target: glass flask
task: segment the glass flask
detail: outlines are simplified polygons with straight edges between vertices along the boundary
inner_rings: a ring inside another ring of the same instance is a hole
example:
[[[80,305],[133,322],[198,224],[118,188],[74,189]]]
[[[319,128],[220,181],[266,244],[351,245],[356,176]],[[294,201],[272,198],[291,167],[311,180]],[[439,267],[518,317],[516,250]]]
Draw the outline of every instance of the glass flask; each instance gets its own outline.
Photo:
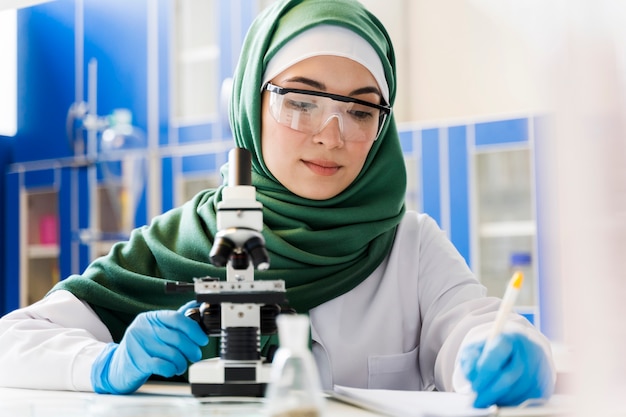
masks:
[[[322,391],[317,367],[312,354],[308,347],[309,343],[310,321],[307,315],[289,315],[285,314],[277,316],[277,322],[279,337],[279,347],[272,361],[271,377],[266,392],[266,402],[264,410],[264,414],[271,417],[320,417],[324,415],[325,401]]]
[[[146,185],[147,175],[147,140],[144,133],[132,124],[132,113],[127,109],[115,109],[108,119],[109,127],[101,133],[101,160],[100,164],[103,176],[102,182],[106,187],[113,210],[118,222],[118,229],[112,232],[120,232],[128,234],[135,226],[135,218],[142,194]]]

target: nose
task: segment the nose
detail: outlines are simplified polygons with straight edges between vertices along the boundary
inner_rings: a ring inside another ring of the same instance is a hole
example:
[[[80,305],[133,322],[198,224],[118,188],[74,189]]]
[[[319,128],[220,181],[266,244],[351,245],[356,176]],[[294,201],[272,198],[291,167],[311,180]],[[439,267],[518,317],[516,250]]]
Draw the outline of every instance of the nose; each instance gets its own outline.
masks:
[[[324,144],[330,148],[340,147],[344,145],[343,130],[343,122],[340,116],[336,114],[331,114],[321,127],[318,133],[314,135],[315,142]]]

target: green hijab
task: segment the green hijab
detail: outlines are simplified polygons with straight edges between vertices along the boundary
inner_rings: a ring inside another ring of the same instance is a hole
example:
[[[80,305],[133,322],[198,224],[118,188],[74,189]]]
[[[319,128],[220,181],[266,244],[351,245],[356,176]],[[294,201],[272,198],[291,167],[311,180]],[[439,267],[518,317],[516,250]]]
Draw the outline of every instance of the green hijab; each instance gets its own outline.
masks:
[[[236,146],[248,149],[253,153],[252,176],[258,199],[263,205],[264,225],[263,232],[271,262],[270,270],[256,272],[255,279],[280,279],[286,282],[289,304],[302,313],[353,289],[378,267],[390,251],[397,226],[403,216],[406,174],[394,118],[389,116],[379,138],[375,142],[357,179],[343,193],[324,201],[314,201],[294,195],[276,181],[265,165],[261,152],[261,85],[264,68],[277,50],[297,34],[315,25],[328,24],[343,26],[357,33],[372,45],[381,58],[389,88],[391,106],[395,98],[395,58],[389,37],[380,22],[355,0],[286,0],[277,2],[262,12],[252,25],[245,39],[239,63],[234,76],[230,109],[230,120]],[[147,310],[176,308],[193,298],[193,294],[164,294],[164,280],[192,281],[194,277],[210,276],[225,279],[225,269],[212,266],[209,261],[209,253],[217,230],[216,210],[228,177],[226,164],[222,169],[225,183],[217,189],[204,191],[182,206],[154,218],[150,225],[134,230],[129,241],[116,244],[107,256],[97,259],[80,275],[74,275],[60,282],[53,290],[66,289],[88,302],[107,326],[117,342],[121,339],[126,328],[137,314]]]

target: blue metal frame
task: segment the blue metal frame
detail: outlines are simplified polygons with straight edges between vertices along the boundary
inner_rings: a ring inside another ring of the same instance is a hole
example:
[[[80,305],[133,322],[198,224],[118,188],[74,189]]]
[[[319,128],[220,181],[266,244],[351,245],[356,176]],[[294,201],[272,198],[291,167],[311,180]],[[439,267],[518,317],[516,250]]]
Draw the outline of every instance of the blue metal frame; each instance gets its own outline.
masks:
[[[439,129],[427,129],[421,131],[422,149],[422,164],[421,168],[422,172],[423,208],[424,212],[430,215],[437,223],[441,225],[441,187],[440,162]]]
[[[8,225],[10,222],[9,218],[6,213],[6,205],[9,200],[8,196],[12,196],[8,192],[6,185],[8,179],[3,176],[0,180],[0,219],[2,219],[2,233],[0,233],[0,289],[5,288],[5,283],[7,282],[6,267],[4,267],[7,258],[5,256],[6,252],[5,245],[9,236]],[[11,139],[0,136],[0,172],[4,173],[11,158],[10,149]],[[6,296],[0,296],[0,316],[3,315],[6,310]]]
[[[470,241],[470,227],[469,176],[468,162],[469,158],[467,144],[467,126],[456,126],[448,128],[449,185],[450,199],[450,238],[453,243],[469,265],[471,264]]]
[[[20,257],[19,238],[19,220],[20,216],[19,197],[19,175],[16,173],[6,175],[6,192],[7,198],[4,206],[5,208],[4,227],[6,243],[5,252],[5,258],[7,262],[3,264],[4,266],[3,298],[2,315],[19,307],[19,261]]]

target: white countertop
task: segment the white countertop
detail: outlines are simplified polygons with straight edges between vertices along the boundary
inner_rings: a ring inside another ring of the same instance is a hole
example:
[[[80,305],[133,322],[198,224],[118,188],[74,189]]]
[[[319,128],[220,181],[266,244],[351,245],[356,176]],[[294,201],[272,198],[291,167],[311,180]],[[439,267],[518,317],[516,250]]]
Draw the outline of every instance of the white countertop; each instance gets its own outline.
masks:
[[[131,395],[106,395],[78,392],[34,390],[7,388],[0,388],[0,416],[5,417],[127,417],[190,417],[213,416],[246,416],[252,417],[261,416],[262,398],[197,398],[192,396],[189,385],[185,384],[159,383],[150,382]],[[379,416],[381,415],[328,399],[328,416],[365,417]]]
[[[103,395],[94,393],[0,388],[0,417],[9,417],[185,417],[230,416],[262,417],[262,398],[217,398],[211,397],[197,398],[192,395],[188,384],[181,384],[150,382],[131,395]],[[555,396],[549,406],[533,407],[526,409],[514,407],[499,409],[498,416],[565,416],[564,397]],[[329,398],[327,402],[327,417],[379,417],[383,415],[340,402]]]

